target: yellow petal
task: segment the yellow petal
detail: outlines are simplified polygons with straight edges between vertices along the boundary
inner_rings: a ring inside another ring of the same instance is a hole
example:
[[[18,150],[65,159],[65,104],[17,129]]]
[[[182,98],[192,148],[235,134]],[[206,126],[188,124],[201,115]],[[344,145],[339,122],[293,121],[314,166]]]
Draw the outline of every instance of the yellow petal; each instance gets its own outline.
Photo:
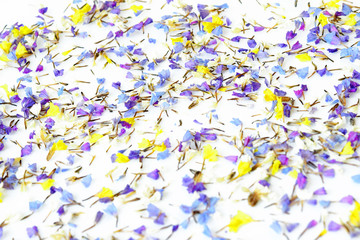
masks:
[[[0,203],[4,202],[3,201],[2,196],[2,192],[0,192]]]
[[[13,28],[11,32],[12,34],[16,39],[20,34],[20,31],[18,29],[14,28],[14,30]]]
[[[209,22],[202,22],[202,24],[204,27],[204,31],[209,32],[207,33],[211,33],[217,26],[216,24]]]
[[[6,84],[2,85],[0,87],[1,88],[6,92],[8,98],[10,95],[10,93],[8,89],[8,85]]]
[[[106,198],[104,197],[111,198],[113,197],[113,191],[111,189],[103,187],[102,190],[103,191],[101,191],[95,195],[100,198]]]
[[[353,26],[358,22],[355,20],[355,18],[356,14],[349,14],[346,21],[345,21],[344,25]]]
[[[10,61],[10,59],[4,54],[3,53],[0,57],[0,60],[6,62]]]
[[[206,160],[212,161],[216,161],[218,160],[217,157],[218,152],[217,150],[212,148],[212,146],[208,144],[209,145],[205,145],[203,149],[203,159]]]
[[[276,100],[276,96],[271,90],[267,88],[268,89],[265,89],[263,93],[264,93],[264,97],[265,101],[272,101]]]
[[[89,4],[85,4],[81,9],[76,9],[74,10],[74,14],[70,16],[71,20],[75,23],[73,24],[77,24],[81,22],[82,22],[85,15],[85,14],[91,10],[91,8]]]
[[[309,53],[302,53],[304,54],[300,54],[296,56],[295,57],[302,62],[304,62],[311,61],[311,57],[307,54]]]
[[[273,163],[272,168],[272,175],[275,175],[278,171],[281,165],[281,162],[279,160],[275,160]]]
[[[103,55],[107,62],[108,63],[110,64],[113,63],[111,59],[104,53],[103,54]]]
[[[349,219],[350,217],[350,223],[355,226],[358,227],[360,226],[360,205],[356,200],[355,203],[355,208],[352,210]]]
[[[238,166],[238,170],[239,174],[238,177],[240,177],[250,172],[252,168],[251,167],[251,162],[241,161],[240,161]]]
[[[22,57],[26,54],[28,53],[26,48],[20,43],[22,42],[19,42],[15,52],[17,58],[21,58]]]
[[[212,22],[215,24],[219,25],[219,26],[223,24],[223,22],[219,16],[217,15],[216,15],[212,17]]]
[[[89,4],[85,4],[80,10],[85,13],[89,12],[91,10],[91,6]]]
[[[210,73],[210,71],[207,67],[203,66],[198,66],[197,68],[197,72],[199,72],[205,74]]]
[[[130,159],[125,155],[121,153],[117,153],[116,156],[117,156],[116,161],[116,162],[121,163],[125,163],[130,161]]]
[[[93,135],[92,133],[90,140],[88,141],[92,144],[96,142],[104,136],[102,134],[94,133]]]
[[[52,117],[57,116],[60,112],[60,108],[56,105],[51,102],[50,101],[50,105],[49,109],[48,109],[46,114],[45,117]]]
[[[133,125],[135,122],[134,118],[135,119],[134,117],[130,118],[123,118],[120,120],[128,123],[131,125]]]
[[[321,12],[318,17],[318,20],[321,25],[324,26],[327,24],[328,24],[328,19],[325,15],[324,16]]]
[[[339,154],[346,155],[352,155],[354,152],[354,150],[351,145],[351,142],[347,142],[344,147],[341,153]]]
[[[166,150],[166,146],[163,142],[161,145],[158,145],[154,147],[154,150],[157,151],[161,152]]]
[[[311,121],[307,118],[309,117],[305,117],[305,119],[299,124],[301,124],[309,126],[311,123]]]
[[[75,49],[72,49],[62,52],[62,55],[65,56],[69,54],[70,52],[74,50]]]
[[[63,150],[67,150],[67,145],[62,141],[64,140],[59,140],[59,141],[53,144],[51,150],[56,151]]]
[[[46,180],[42,183],[41,184],[41,185],[44,191],[45,190],[49,190],[53,185],[55,181],[54,179],[50,179],[50,178]]]
[[[316,239],[317,239],[322,236],[326,234],[327,232],[326,228],[325,230],[324,228],[321,233],[320,233]]]
[[[163,134],[163,130],[159,127],[158,126],[154,129],[156,129],[156,133],[155,138],[161,134],[162,132]]]
[[[133,5],[129,8],[132,10],[136,13],[139,11],[140,11],[144,8],[143,7],[142,5]]]
[[[239,28],[235,27],[237,28],[232,29],[232,32],[236,34],[240,33],[242,30],[243,29]]]
[[[232,218],[231,218],[230,222],[229,227],[230,232],[237,232],[240,227],[241,226],[249,223],[253,221],[253,220],[250,216],[239,210],[236,215]]]
[[[340,6],[341,5],[337,4],[340,0],[333,0],[331,1],[327,2],[329,3],[325,3],[325,5],[331,8],[336,8],[337,10]]]
[[[284,116],[284,107],[283,109],[282,99],[280,97],[276,97],[277,101],[277,104],[275,110],[276,115],[275,116],[276,119],[282,119]]]
[[[178,37],[176,38],[171,38],[173,46],[174,44],[175,46],[176,41],[177,42],[183,43],[183,37]]]
[[[151,144],[149,140],[145,138],[144,137],[140,143],[138,143],[138,147],[141,148],[146,148],[151,146]]]
[[[76,25],[81,22],[82,22],[85,15],[85,13],[84,13],[78,9],[76,9],[73,15],[70,16],[71,19],[74,23]]]
[[[6,41],[2,41],[0,44],[0,48],[5,52],[8,54],[10,51],[10,49],[12,45],[10,42]]]
[[[9,94],[10,97],[17,95],[19,94],[14,91],[11,91]]]
[[[295,169],[293,170],[289,173],[289,176],[295,179],[297,179],[298,173]]]
[[[212,17],[212,22],[202,22],[202,24],[204,27],[204,31],[208,32],[209,33],[210,33],[217,27],[223,24],[223,22],[219,16],[217,15],[216,15]]]
[[[33,31],[26,26],[21,26],[19,30],[19,33],[22,35],[26,35],[31,33]]]
[[[257,54],[259,52],[259,48],[256,48],[251,51],[251,52],[255,54]]]

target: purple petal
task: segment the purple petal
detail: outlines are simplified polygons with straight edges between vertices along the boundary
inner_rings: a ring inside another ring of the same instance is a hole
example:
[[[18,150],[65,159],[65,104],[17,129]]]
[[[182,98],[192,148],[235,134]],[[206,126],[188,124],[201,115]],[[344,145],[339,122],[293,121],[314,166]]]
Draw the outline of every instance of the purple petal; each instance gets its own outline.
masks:
[[[98,223],[101,219],[104,213],[100,211],[98,211],[95,218],[95,223]]]
[[[253,39],[249,39],[247,42],[247,43],[250,48],[254,48],[257,44],[255,40]]]
[[[151,178],[155,180],[159,179],[159,171],[160,170],[156,169],[154,170],[146,175],[148,176],[147,177]]]
[[[317,225],[317,221],[316,220],[312,220],[308,223],[307,227],[308,229],[313,227]]]
[[[346,203],[350,205],[352,205],[354,201],[354,200],[353,196],[349,195],[344,197],[339,201],[342,203]]]
[[[48,8],[49,7],[45,7],[40,9],[39,8],[39,13],[44,14],[47,12]]]
[[[312,194],[317,195],[326,195],[327,193],[324,187],[321,188],[313,192],[315,193]]]
[[[90,151],[90,144],[91,143],[87,142],[85,143],[81,146],[81,150],[84,151]]]
[[[288,31],[286,34],[286,40],[288,41],[294,38],[297,34],[292,31]]]
[[[30,144],[31,145],[26,145],[23,149],[22,147],[21,153],[21,157],[23,157],[29,155],[32,151],[32,145]]]
[[[341,225],[333,221],[331,221],[328,226],[328,230],[331,231],[336,231],[340,230],[341,226]]]
[[[300,189],[304,189],[307,183],[307,177],[300,172],[298,175],[297,180],[297,184]]]
[[[301,42],[300,44],[299,41],[297,41],[292,47],[291,49],[294,50],[300,49],[302,46]]]

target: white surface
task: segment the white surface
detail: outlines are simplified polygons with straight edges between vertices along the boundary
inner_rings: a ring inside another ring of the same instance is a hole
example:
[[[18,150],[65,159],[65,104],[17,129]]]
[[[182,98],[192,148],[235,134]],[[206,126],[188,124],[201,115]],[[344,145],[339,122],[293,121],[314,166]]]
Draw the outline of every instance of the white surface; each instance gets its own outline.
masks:
[[[143,222],[147,227],[147,236],[156,236],[163,240],[170,233],[170,229],[157,232],[160,226],[152,225],[152,220],[148,220],[146,211],[141,212],[137,211],[145,208],[150,201],[167,214],[166,225],[180,223],[188,216],[179,211],[180,204],[190,205],[199,195],[189,195],[181,184],[182,177],[186,174],[192,176],[188,169],[200,169],[202,161],[200,153],[182,170],[176,171],[178,153],[166,160],[146,159],[143,170],[139,168],[140,164],[116,165],[110,163],[111,154],[132,144],[134,149],[141,140],[143,132],[153,131],[153,125],[160,112],[159,108],[152,108],[150,113],[136,123],[136,130],[129,143],[125,143],[121,140],[111,142],[104,138],[94,146],[90,154],[83,154],[83,159],[77,158],[74,166],[85,166],[80,175],[91,173],[93,177],[93,183],[89,189],[84,188],[80,182],[70,184],[64,179],[73,175],[72,171],[55,176],[56,186],[60,186],[74,194],[74,198],[86,207],[69,207],[69,212],[84,212],[76,222],[78,228],[74,229],[63,226],[80,239],[81,231],[92,225],[96,212],[105,208],[104,204],[98,203],[90,207],[94,200],[81,201],[96,193],[104,186],[111,188],[116,192],[123,189],[133,178],[132,173],[145,172],[158,168],[164,176],[165,182],[142,178],[136,189],[141,201],[123,205],[124,197],[117,198],[114,202],[119,210],[119,227],[115,227],[115,219],[105,213],[99,225],[83,235],[93,239],[98,236],[109,240],[113,231],[122,227],[128,226],[124,233],[116,235],[119,239],[125,239],[133,229],[139,227]],[[209,223],[209,227],[214,232],[228,224],[231,216],[235,215],[237,210],[242,210],[258,221],[241,227],[238,233],[227,233],[228,229],[220,232],[219,236],[235,239],[286,239],[276,233],[268,226],[275,220],[290,222],[300,221],[302,225],[293,232],[290,239],[295,239],[311,219],[319,220],[322,216],[328,224],[329,219],[346,221],[351,207],[335,203],[330,208],[337,213],[333,215],[318,205],[314,208],[306,203],[302,211],[299,206],[291,208],[290,215],[283,214],[277,206],[263,208],[285,193],[291,194],[294,180],[285,175],[279,174],[279,179],[272,178],[272,188],[267,201],[260,201],[256,208],[251,208],[244,199],[249,194],[242,191],[242,187],[248,187],[259,179],[255,173],[245,179],[228,184],[216,183],[215,179],[225,177],[237,167],[221,158],[217,163],[206,163],[204,174],[204,182],[208,181],[206,195],[220,197],[216,210]],[[169,118],[164,117],[161,126],[165,132],[159,136],[159,141],[171,136],[172,148],[176,146],[175,138],[181,140],[187,129],[199,131],[203,127],[217,127],[234,136],[240,129],[229,123],[233,117],[239,117],[246,127],[251,127],[251,122],[261,119],[265,116],[251,118],[247,116],[260,112],[265,114],[264,105],[260,102],[248,102],[244,104],[255,104],[250,115],[249,108],[236,106],[234,102],[222,100],[216,108],[220,123],[208,124],[208,115],[214,104],[213,99],[202,103],[190,112],[186,107],[191,103],[186,97],[179,100],[175,109],[179,110],[179,115],[168,110]],[[47,239],[54,231],[53,222],[59,220],[56,211],[60,204],[60,195],[50,197],[42,207],[27,220],[19,221],[20,218],[29,213],[28,202],[43,199],[49,194],[34,183],[25,193],[18,189],[4,192],[4,202],[0,204],[0,221],[8,217],[9,225],[4,228],[4,239],[27,239],[26,228],[38,224],[41,237]],[[65,14],[63,10],[68,6],[69,1],[36,1],[16,0],[3,2],[0,14],[0,27],[17,21],[27,24],[36,22],[34,17],[42,4],[49,7],[48,13],[57,21]],[[104,60],[93,67],[94,77],[87,68],[69,72],[69,66],[65,67],[65,75],[57,80],[52,76],[43,81],[54,81],[71,82],[76,79],[91,82],[93,86],[91,90],[87,84],[78,84],[88,96],[92,96],[97,88],[96,77],[106,77],[106,87],[112,91],[111,82],[125,79],[126,72],[114,66],[103,67]],[[358,188],[348,177],[358,173],[356,169],[344,166],[336,172],[336,179],[325,179],[325,187],[328,191],[327,200],[337,200],[351,193],[355,198],[360,199]],[[253,0],[242,0],[243,4],[250,7],[241,7],[237,1],[230,1],[229,17],[235,25],[241,23],[240,14],[246,14],[247,19],[253,19],[268,26],[267,16],[260,14],[262,8]],[[95,49],[93,43],[105,37],[109,29],[99,29],[92,26],[83,26],[93,37],[83,40],[64,39],[54,52],[61,52],[69,49],[76,45],[87,46],[91,49]],[[310,80],[304,80],[311,90],[306,96],[307,103],[318,97],[323,97],[323,92],[318,88],[325,88],[334,93],[333,86],[336,82],[336,78],[322,78],[315,76]],[[173,239],[205,239],[202,227],[192,223],[187,230],[180,229],[174,234]],[[55,167],[55,161],[45,162],[47,151],[37,151],[26,157],[24,166],[37,161],[47,165],[49,171]],[[290,18],[301,12],[292,7],[292,1],[280,1],[281,7],[275,11]],[[155,21],[171,8],[166,6],[161,12],[159,8],[166,2],[153,0],[149,14]],[[261,33],[265,41],[284,42],[285,31],[292,27],[283,26],[286,30],[276,30],[270,34]],[[153,185],[157,188],[168,186],[163,201],[157,201],[157,195],[148,200],[144,195]],[[221,156],[238,154],[238,151],[219,139],[215,144]],[[0,78],[15,82],[20,75],[15,68],[0,71]],[[126,179],[113,183],[103,176],[117,165],[113,175],[115,180],[129,167]],[[323,229],[319,223],[315,228],[307,232],[302,239],[314,239]],[[340,232],[326,235],[322,239],[346,238],[347,234],[343,228]],[[314,190],[322,186],[320,179],[312,176],[309,180],[310,189]],[[15,151],[10,148],[1,153],[3,160],[15,153],[21,154],[19,148],[14,146]],[[158,47],[148,55],[150,59],[163,56],[163,52]],[[301,199],[307,200],[309,196],[308,188],[296,192]],[[263,136],[268,129],[260,129],[255,131],[246,131],[250,134]],[[289,85],[300,82],[298,77],[278,83]],[[66,153],[56,153],[55,159],[65,162]],[[151,37],[161,38],[161,30],[154,30]],[[21,139],[18,132],[16,137],[20,144],[25,145],[27,138]],[[71,216],[67,214],[61,219],[66,225]],[[87,167],[93,155],[97,155],[91,167]],[[191,122],[195,119],[205,124],[200,126]],[[36,66],[40,59],[33,58],[32,66]],[[104,132],[110,131],[111,127],[104,127],[99,131]],[[139,35],[132,39],[136,41],[147,36]],[[114,101],[119,93],[115,93],[109,98]],[[307,3],[300,1],[298,10]],[[156,69],[157,73],[167,65],[163,65]],[[110,152],[105,153],[106,148],[111,144]],[[153,134],[146,134],[149,139],[154,138]],[[328,68],[338,67],[336,62]],[[183,120],[183,125],[179,127],[179,119]],[[67,102],[65,95],[60,102]],[[103,119],[110,120],[114,114]],[[292,118],[297,118],[300,114],[294,114]],[[261,34],[256,34],[256,39],[260,38]],[[224,94],[225,99],[232,96]],[[212,1],[219,5],[223,2]],[[287,69],[291,62],[286,62]],[[150,49],[155,46],[147,44]],[[145,18],[146,11],[141,16]],[[299,67],[299,62],[293,62]],[[47,220],[42,222],[50,214]]]

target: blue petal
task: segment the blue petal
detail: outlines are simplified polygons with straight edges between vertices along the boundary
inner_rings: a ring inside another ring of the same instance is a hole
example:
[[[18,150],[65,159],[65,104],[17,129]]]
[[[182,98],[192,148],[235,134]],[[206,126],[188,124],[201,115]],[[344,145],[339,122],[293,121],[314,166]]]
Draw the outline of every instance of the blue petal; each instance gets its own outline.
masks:
[[[109,215],[113,215],[113,216],[117,215],[117,210],[116,206],[112,203],[103,211],[105,212],[109,214]]]
[[[272,71],[277,72],[282,75],[285,75],[285,72],[280,65],[277,65],[273,67],[272,70]]]
[[[233,118],[233,120],[229,122],[235,125],[236,126],[238,126],[242,124],[241,120],[240,120],[237,118]]]
[[[296,73],[298,77],[303,78],[301,79],[305,79],[308,74],[309,68],[310,67],[303,67],[305,68],[298,69]]]
[[[92,181],[92,178],[90,174],[88,175],[81,180],[83,181],[81,181],[83,185],[87,188],[89,187]]]
[[[351,8],[347,5],[343,3],[342,10],[342,12],[346,15],[350,14],[351,10]]]
[[[276,233],[280,234],[282,231],[282,229],[278,221],[274,221],[270,226]]]
[[[211,232],[207,225],[204,225],[204,229],[203,234],[209,237],[213,237],[212,236]]]
[[[210,218],[209,214],[207,212],[203,212],[205,213],[202,213],[198,215],[198,219],[197,219],[199,224],[203,225],[207,223]]]
[[[150,102],[150,105],[153,105],[156,101],[157,103],[158,99],[166,92],[156,92],[152,93],[152,94]]]
[[[69,192],[65,190],[63,190],[62,195],[62,197],[60,199],[64,202],[68,203],[72,203],[73,201],[73,195]]]
[[[214,34],[218,36],[222,34],[223,33],[222,28],[223,27],[219,26],[215,28],[212,32]]]
[[[160,213],[160,209],[158,208],[154,205],[150,203],[151,204],[148,204],[147,210],[149,214],[149,217],[153,217],[155,216],[157,217]]]
[[[37,200],[38,201],[35,201],[29,202],[29,209],[32,211],[34,211],[38,209],[42,206],[42,202],[41,202]]]
[[[170,154],[168,149],[164,150],[164,151],[157,154],[157,160],[167,159],[165,158],[169,157]]]
[[[183,142],[186,142],[193,139],[195,137],[190,133],[191,132],[187,130],[183,138]]]
[[[359,175],[355,175],[351,177],[354,182],[356,183],[360,183],[360,173]]]

